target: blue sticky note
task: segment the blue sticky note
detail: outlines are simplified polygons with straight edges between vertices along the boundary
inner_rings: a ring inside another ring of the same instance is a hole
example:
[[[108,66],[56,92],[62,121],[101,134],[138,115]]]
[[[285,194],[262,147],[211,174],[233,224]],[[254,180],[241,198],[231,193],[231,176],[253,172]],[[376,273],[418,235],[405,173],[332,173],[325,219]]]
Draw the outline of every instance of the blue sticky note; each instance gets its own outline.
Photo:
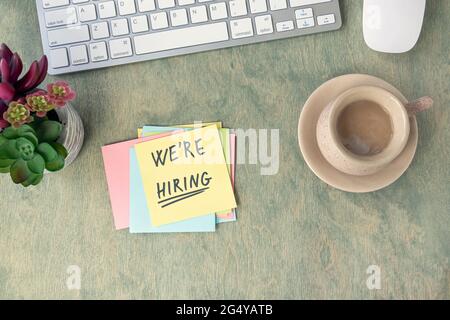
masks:
[[[163,132],[170,132],[176,130],[192,130],[189,128],[177,128],[173,127],[155,126],[145,126],[141,129],[143,129],[142,133],[144,134],[144,133]]]
[[[148,209],[142,180],[135,151],[133,147],[130,150],[130,218],[129,229],[130,233],[160,233],[193,232],[214,232],[216,224],[215,214],[214,213],[179,222],[156,227],[152,226],[151,222],[150,213]]]
[[[177,130],[189,131],[195,129],[193,128],[189,128],[171,127],[167,127],[149,126],[144,126],[142,129],[142,133],[143,135],[147,133],[160,133],[171,132]]]

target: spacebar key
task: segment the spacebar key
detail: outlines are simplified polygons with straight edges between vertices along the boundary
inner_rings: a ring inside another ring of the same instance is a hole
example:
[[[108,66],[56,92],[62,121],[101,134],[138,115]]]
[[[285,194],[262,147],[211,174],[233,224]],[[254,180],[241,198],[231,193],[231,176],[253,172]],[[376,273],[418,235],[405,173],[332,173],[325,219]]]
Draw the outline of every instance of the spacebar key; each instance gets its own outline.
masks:
[[[134,38],[136,53],[138,55],[174,49],[224,41],[228,40],[229,38],[226,22],[220,22],[222,23],[217,23],[167,31],[137,36]]]

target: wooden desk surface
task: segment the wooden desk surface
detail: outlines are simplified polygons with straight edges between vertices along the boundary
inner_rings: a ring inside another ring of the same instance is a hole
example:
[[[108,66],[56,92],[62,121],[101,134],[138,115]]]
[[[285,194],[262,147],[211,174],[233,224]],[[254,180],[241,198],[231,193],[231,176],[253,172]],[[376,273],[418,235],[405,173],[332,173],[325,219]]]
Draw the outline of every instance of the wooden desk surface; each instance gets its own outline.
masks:
[[[48,176],[40,186],[29,190],[13,185],[7,176],[0,177],[2,210],[0,216],[0,298],[218,298],[362,298],[450,298],[450,292],[450,191],[450,132],[448,128],[450,112],[450,42],[450,1],[428,1],[423,33],[417,46],[409,53],[398,55],[374,53],[364,44],[362,32],[362,1],[341,1],[344,25],[341,31],[70,75],[65,77],[78,91],[77,107],[86,125],[86,144],[76,162],[62,172]],[[276,176],[260,176],[258,166],[242,165],[237,168],[237,192],[240,204],[238,222],[219,226],[214,234],[179,234],[131,235],[126,231],[114,232],[100,149],[103,144],[134,137],[137,127],[146,124],[170,124],[221,119],[228,128],[280,128],[281,149],[280,170]],[[379,192],[361,195],[344,193],[330,187],[318,180],[303,161],[297,142],[297,124],[302,105],[315,88],[331,77],[348,73],[366,73],[381,77],[394,84],[410,99],[425,95],[431,95],[435,101],[434,109],[419,116],[419,147],[411,167],[395,184]],[[29,62],[42,54],[34,0],[9,1],[0,0],[0,42],[6,42]],[[69,291],[66,286],[68,265],[79,265],[82,273],[81,291]],[[381,290],[368,290],[366,269],[373,264],[381,267]]]

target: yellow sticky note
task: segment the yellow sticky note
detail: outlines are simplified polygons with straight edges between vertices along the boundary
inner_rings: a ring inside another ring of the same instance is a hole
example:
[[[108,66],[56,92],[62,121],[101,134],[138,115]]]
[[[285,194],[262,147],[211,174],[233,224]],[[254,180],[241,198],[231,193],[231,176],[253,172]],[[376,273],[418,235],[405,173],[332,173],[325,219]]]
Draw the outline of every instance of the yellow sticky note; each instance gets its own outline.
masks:
[[[188,128],[197,128],[211,126],[213,125],[220,129],[222,128],[222,122],[220,121],[216,122],[205,122],[207,123],[200,122],[192,124],[189,124],[177,125],[173,127]]]
[[[236,207],[236,203],[217,126],[213,125],[138,144],[135,147],[147,201],[151,214],[152,224],[158,226],[192,218]]]

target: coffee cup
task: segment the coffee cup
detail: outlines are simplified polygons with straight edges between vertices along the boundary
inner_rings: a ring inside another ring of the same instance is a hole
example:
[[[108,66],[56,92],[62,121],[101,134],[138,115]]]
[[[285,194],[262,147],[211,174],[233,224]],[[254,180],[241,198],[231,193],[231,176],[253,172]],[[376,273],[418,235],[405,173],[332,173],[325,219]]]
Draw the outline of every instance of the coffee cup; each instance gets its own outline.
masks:
[[[330,164],[340,171],[348,174],[361,176],[373,174],[382,169],[390,163],[402,152],[406,145],[409,137],[410,127],[408,112],[404,105],[397,97],[387,90],[373,86],[359,86],[348,90],[334,98],[327,106],[320,115],[316,130],[316,137],[321,153]]]

